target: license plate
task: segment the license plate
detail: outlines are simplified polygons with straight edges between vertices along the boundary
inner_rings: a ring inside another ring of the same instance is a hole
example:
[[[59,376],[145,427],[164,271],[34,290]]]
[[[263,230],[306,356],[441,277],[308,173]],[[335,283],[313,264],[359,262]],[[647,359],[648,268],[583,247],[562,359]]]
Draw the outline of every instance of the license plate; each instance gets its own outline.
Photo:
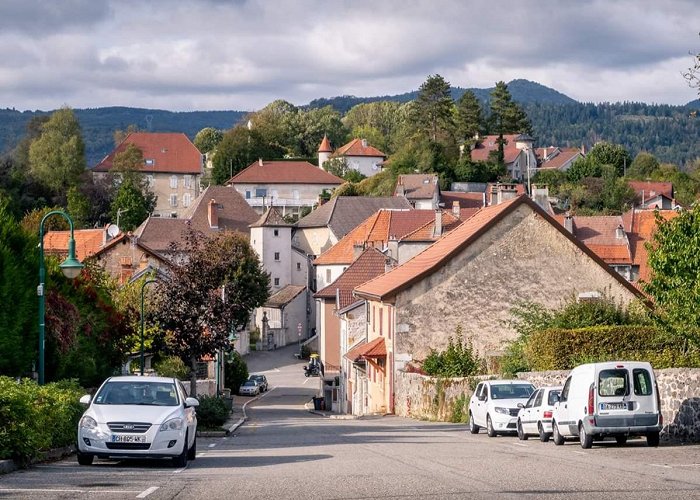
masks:
[[[111,442],[122,443],[146,443],[146,435],[119,435],[113,434],[111,437]]]
[[[603,410],[627,410],[628,408],[628,404],[626,403],[600,403],[600,409]]]

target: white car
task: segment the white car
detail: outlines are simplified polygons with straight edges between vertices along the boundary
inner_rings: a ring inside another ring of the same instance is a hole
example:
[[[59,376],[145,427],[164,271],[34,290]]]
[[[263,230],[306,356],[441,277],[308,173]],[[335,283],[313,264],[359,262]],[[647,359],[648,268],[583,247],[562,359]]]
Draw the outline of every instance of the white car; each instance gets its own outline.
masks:
[[[518,412],[535,390],[531,383],[519,380],[490,380],[479,383],[470,400],[469,407],[469,426],[471,434],[477,434],[481,428],[486,428],[489,437],[494,437],[499,434],[516,433],[516,427]]]
[[[557,385],[556,387],[544,387],[536,390],[518,414],[517,429],[518,436],[520,440],[527,440],[530,435],[538,435],[541,442],[548,442],[552,434],[552,418],[554,406],[558,400],[562,387]]]
[[[257,381],[258,380],[250,379],[240,386],[239,390],[239,394],[242,395],[256,396],[260,394],[261,390],[260,385]]]
[[[94,457],[107,458],[172,458],[175,467],[184,467],[188,460],[194,460],[196,455],[196,407],[200,405],[197,399],[187,397],[187,393],[179,380],[173,378],[157,377],[120,376],[107,379],[93,397],[86,395],[80,398],[80,402],[89,405],[79,422],[78,429],[77,457],[80,465],[91,465]]]

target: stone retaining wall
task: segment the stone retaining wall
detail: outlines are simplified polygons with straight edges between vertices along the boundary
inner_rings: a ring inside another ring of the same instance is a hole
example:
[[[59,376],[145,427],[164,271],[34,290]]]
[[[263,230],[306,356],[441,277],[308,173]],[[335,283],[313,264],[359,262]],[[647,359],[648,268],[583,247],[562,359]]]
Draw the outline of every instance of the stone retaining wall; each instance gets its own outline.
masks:
[[[425,420],[450,421],[466,421],[466,406],[478,381],[494,377],[485,376],[447,379],[434,378],[414,373],[397,372],[395,382],[395,415]],[[686,442],[700,442],[700,369],[682,368],[655,370],[660,396],[664,425],[661,439]],[[531,381],[536,387],[551,385],[562,385],[569,371],[549,371],[547,372],[531,372],[518,374],[519,379]]]

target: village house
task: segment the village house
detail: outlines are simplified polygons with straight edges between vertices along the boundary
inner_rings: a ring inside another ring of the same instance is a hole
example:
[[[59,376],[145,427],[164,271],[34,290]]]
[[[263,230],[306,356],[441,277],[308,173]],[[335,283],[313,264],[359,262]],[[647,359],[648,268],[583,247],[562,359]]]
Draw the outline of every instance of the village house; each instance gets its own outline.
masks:
[[[332,149],[330,142],[325,134],[318,150],[319,162],[319,166],[325,168],[326,161],[338,159],[345,162],[347,168],[357,171],[366,177],[370,177],[380,172],[387,155],[370,145],[366,139],[356,138],[334,151]]]
[[[645,209],[672,210],[679,208],[674,197],[674,192],[673,183],[669,182],[639,181],[628,181],[628,185],[635,191],[635,206]]]
[[[262,214],[268,206],[273,205],[279,209],[282,216],[289,216],[293,218],[298,218],[304,209],[309,210],[319,202],[319,197],[325,192],[329,194],[345,181],[306,161],[264,161],[260,159],[229,179],[225,184],[234,188],[258,214]]]
[[[604,293],[620,303],[626,304],[642,298],[641,292],[611,269],[597,256],[526,196],[520,196],[499,204],[484,208],[414,258],[355,289],[355,297],[367,300],[368,344],[372,346],[372,356],[367,356],[368,412],[375,413],[393,412],[394,373],[409,364],[422,363],[430,349],[443,350],[459,325],[479,354],[494,361],[504,347],[504,342],[515,338],[516,333],[508,324],[511,309],[518,303],[527,301],[558,308],[564,298]]]
[[[536,155],[538,162],[538,170],[556,170],[564,172],[570,168],[577,159],[585,157],[585,147],[574,148],[550,146],[536,149]]]
[[[191,204],[200,195],[200,183],[203,172],[203,156],[184,133],[166,133],[132,132],[108,155],[92,169],[93,175],[97,180],[112,174],[113,163],[116,155],[125,151],[130,144],[136,147],[143,153],[143,163],[137,170],[146,177],[149,187],[157,199],[156,207],[151,215],[157,217],[181,217]]]
[[[535,174],[538,164],[535,150],[533,146],[534,140],[529,136],[525,134],[508,134],[503,135],[504,145],[503,149],[504,153],[504,161],[508,174],[513,179],[520,182],[525,181]],[[470,152],[471,160],[477,162],[485,162],[490,160],[490,155],[496,153],[499,148],[498,141],[499,135],[487,135],[478,138],[476,143]]]
[[[439,207],[440,198],[439,177],[435,174],[403,174],[398,176],[397,183],[395,188],[394,195],[406,198],[413,208],[420,209],[435,209]]]

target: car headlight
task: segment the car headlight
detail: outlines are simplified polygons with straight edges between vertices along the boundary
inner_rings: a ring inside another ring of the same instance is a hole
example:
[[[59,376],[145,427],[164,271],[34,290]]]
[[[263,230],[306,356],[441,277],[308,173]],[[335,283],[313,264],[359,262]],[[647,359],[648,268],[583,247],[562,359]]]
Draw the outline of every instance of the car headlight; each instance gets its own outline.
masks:
[[[88,416],[83,416],[80,421],[80,425],[79,423],[80,428],[87,429],[91,430],[97,428],[97,424],[96,422],[92,417]]]
[[[183,427],[183,418],[174,418],[168,421],[167,421],[160,426],[160,431],[170,431],[181,430]]]
[[[496,413],[506,414],[509,415],[510,413],[509,409],[507,408],[499,407],[495,407],[494,409]]]

